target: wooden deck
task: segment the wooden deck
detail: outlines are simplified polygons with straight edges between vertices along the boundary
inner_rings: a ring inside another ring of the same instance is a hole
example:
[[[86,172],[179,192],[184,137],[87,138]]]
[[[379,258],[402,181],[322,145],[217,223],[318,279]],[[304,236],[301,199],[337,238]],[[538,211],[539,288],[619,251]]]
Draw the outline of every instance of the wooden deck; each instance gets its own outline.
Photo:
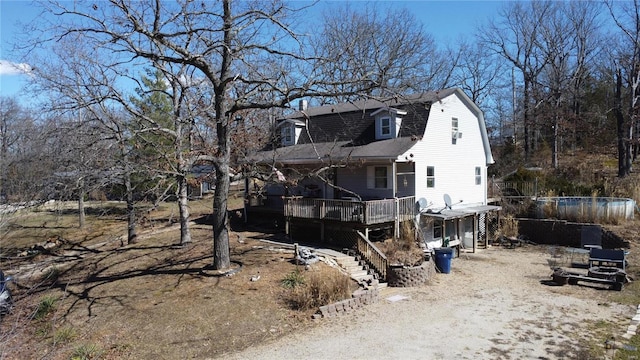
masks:
[[[291,197],[284,198],[284,214],[285,218],[290,218],[324,220],[328,220],[369,225],[379,224],[389,222],[400,222],[410,220],[415,216],[415,196],[399,198],[364,201],[322,199]]]

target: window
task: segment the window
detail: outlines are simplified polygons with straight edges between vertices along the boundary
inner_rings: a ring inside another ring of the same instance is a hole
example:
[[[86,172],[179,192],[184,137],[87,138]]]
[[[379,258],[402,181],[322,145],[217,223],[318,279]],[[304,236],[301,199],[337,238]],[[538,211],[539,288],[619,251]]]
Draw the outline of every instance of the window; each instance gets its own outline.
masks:
[[[281,130],[282,140],[282,144],[285,145],[292,145],[294,144],[293,137],[293,127],[289,125],[284,125]]]
[[[375,167],[374,174],[374,188],[379,189],[386,189],[387,187],[387,168],[385,167]]]
[[[391,125],[390,118],[386,117],[380,119],[380,134],[385,137],[390,135],[391,133]]]
[[[460,135],[458,125],[458,119],[456,118],[452,118],[452,144],[456,144],[457,140],[458,139]]]
[[[427,166],[427,188],[434,188],[435,186],[435,168],[432,166]]]
[[[392,184],[391,173],[392,175],[392,170],[390,166],[367,166],[367,189],[387,189],[391,188]]]
[[[441,239],[442,237],[442,222],[440,221],[435,221],[433,225],[433,239]]]
[[[481,167],[475,167],[475,184],[477,185],[481,185],[482,181],[481,172]]]

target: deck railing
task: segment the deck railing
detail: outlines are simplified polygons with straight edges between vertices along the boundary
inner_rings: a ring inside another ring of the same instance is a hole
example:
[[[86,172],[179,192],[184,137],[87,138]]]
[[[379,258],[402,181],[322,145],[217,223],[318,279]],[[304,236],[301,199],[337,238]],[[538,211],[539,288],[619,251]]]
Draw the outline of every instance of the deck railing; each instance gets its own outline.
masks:
[[[327,220],[332,220],[344,222],[354,222],[368,225],[394,221],[403,221],[410,220],[415,214],[415,196],[401,198],[364,201],[321,199],[292,197],[284,199],[284,213],[285,217]]]
[[[362,234],[362,233],[358,232],[356,247],[356,252],[363,257],[370,267],[374,269],[379,275],[381,281],[386,281],[387,274],[387,270],[388,262],[386,256],[372,243]]]

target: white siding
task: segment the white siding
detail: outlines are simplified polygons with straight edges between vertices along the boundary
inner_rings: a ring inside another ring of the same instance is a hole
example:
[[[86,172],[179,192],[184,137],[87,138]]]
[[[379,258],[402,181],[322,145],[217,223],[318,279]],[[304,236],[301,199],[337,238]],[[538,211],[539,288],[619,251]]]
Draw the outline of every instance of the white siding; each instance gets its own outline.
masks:
[[[466,105],[454,94],[432,105],[424,137],[410,151],[398,158],[398,160],[405,160],[411,153],[415,162],[415,169],[416,199],[424,198],[434,208],[441,208],[444,204],[443,195],[449,193],[455,208],[472,205],[486,204],[486,158],[478,119]],[[426,178],[427,166],[435,166],[435,188],[427,188]],[[464,135],[452,145],[452,118],[458,118],[458,131]],[[475,179],[475,167],[480,167],[482,172],[482,184],[476,185]]]

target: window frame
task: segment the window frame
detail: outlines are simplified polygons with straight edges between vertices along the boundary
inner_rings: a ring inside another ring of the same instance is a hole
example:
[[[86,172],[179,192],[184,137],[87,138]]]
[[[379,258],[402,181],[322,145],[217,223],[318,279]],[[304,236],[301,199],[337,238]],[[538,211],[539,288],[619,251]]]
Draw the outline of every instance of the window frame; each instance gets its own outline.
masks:
[[[294,144],[295,132],[294,126],[290,124],[287,124],[281,127],[281,141],[282,145],[287,146],[292,145]]]
[[[451,122],[452,143],[453,144],[455,145],[457,142],[459,131],[459,119],[456,117],[452,117]]]
[[[426,171],[426,182],[427,188],[435,188],[435,166],[427,166]]]
[[[388,189],[388,168],[385,166],[374,166],[373,174],[373,188],[376,189]],[[378,172],[379,170],[383,170],[383,174],[379,174]],[[379,180],[383,182],[383,184],[379,184]],[[379,186],[379,185],[383,185],[384,186]]]
[[[385,116],[387,117],[380,117],[379,122],[379,133],[381,137],[390,137],[392,133],[391,121],[391,117]],[[386,125],[385,123],[386,120]]]
[[[482,183],[482,170],[480,166],[476,166],[475,169],[475,185],[481,185]]]
[[[393,172],[391,166],[385,165],[371,165],[367,167],[367,189],[376,190],[388,190],[392,188],[393,184],[392,174]],[[382,181],[382,173],[379,173],[377,170],[381,171],[380,168],[384,168],[385,179],[386,180]],[[377,187],[380,185],[384,185],[386,187]]]
[[[432,239],[434,240],[443,239],[443,221],[437,220],[433,222],[433,228]]]

